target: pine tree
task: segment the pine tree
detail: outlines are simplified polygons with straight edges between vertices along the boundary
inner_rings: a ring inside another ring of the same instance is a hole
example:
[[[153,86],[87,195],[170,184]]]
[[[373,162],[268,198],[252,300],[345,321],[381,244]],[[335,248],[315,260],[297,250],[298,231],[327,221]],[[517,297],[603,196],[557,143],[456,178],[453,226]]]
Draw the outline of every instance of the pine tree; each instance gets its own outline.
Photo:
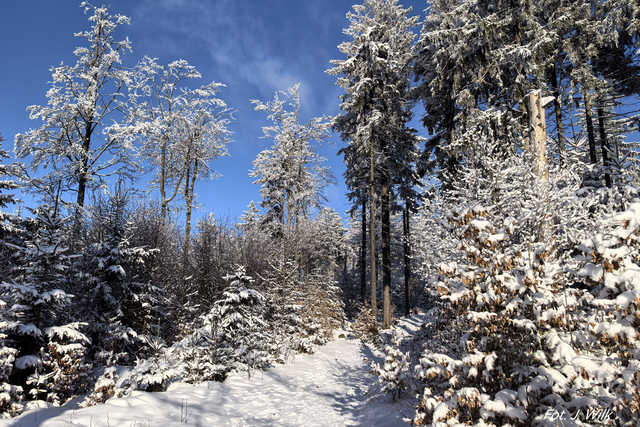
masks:
[[[69,397],[82,389],[82,381],[76,382],[82,375],[85,345],[90,342],[79,330],[82,325],[74,322],[69,312],[72,295],[64,291],[70,287],[71,278],[69,273],[73,257],[65,243],[68,219],[61,216],[50,207],[44,206],[35,210],[35,217],[27,226],[33,234],[23,247],[13,246],[23,256],[22,264],[17,267],[13,280],[3,282],[0,286],[3,301],[7,303],[4,345],[9,347],[4,355],[8,358],[4,363],[7,368],[11,366],[9,377],[10,383],[19,386],[33,399],[61,403]],[[63,338],[67,336],[72,338],[78,343],[66,348],[57,346],[50,338]],[[69,369],[62,372],[59,364],[64,359]]]
[[[17,201],[15,198],[14,194],[8,193],[19,188],[19,184],[15,178],[18,174],[17,165],[13,164],[5,164],[4,160],[9,158],[8,153],[0,148],[0,176],[0,236],[4,236],[7,233],[15,232],[15,225],[12,219],[13,216],[8,214],[4,211],[7,207],[16,203]],[[0,133],[0,142],[1,144],[4,140]],[[5,237],[0,237],[1,240]]]
[[[347,148],[344,152],[348,167],[353,168],[353,185],[361,185],[362,160],[368,156],[369,182],[370,259],[371,301],[374,310],[376,305],[375,231],[376,197],[379,192],[381,201],[383,273],[383,327],[389,327],[391,322],[390,287],[391,283],[390,252],[390,213],[392,202],[392,187],[399,182],[398,174],[406,169],[395,164],[410,161],[406,154],[406,146],[413,147],[415,143],[406,124],[410,117],[408,105],[409,63],[413,54],[411,46],[415,35],[411,31],[418,19],[408,17],[410,9],[404,9],[394,0],[367,0],[361,5],[354,6],[354,11],[346,14],[351,24],[344,32],[353,39],[339,45],[339,50],[346,55],[347,59],[331,61],[334,66],[328,73],[338,76],[338,85],[347,92],[341,97],[343,114],[337,117],[334,126],[353,148]]]
[[[15,196],[12,192],[20,188],[19,175],[20,177],[20,165],[13,163],[7,164],[4,160],[9,158],[8,153],[0,148],[0,259],[4,260],[3,264],[0,268],[0,275],[6,278],[11,277],[13,264],[12,260],[15,259],[15,251],[4,243],[18,244],[22,243],[21,226],[22,219],[17,215],[10,214],[5,210],[9,207],[18,203]],[[0,134],[0,143],[3,143],[3,138]]]
[[[145,277],[144,265],[157,250],[136,246],[132,242],[135,231],[131,222],[127,208],[129,197],[126,191],[119,184],[109,198],[100,200],[92,208],[92,221],[85,254],[78,267],[80,271],[76,280],[82,283],[83,317],[90,320],[90,336],[93,342],[92,350],[96,358],[108,364],[131,361],[138,350],[145,345],[144,336],[150,333],[152,325],[156,323],[156,310],[161,302],[162,293],[158,287],[151,284],[149,277]]]
[[[384,353],[385,353],[384,362],[380,364],[374,362],[371,364],[374,374],[378,376],[378,380],[382,386],[382,391],[392,394],[394,401],[398,398],[402,392],[406,390],[409,386],[409,375],[410,359],[409,354],[401,351],[400,347],[402,342],[402,338],[397,331],[395,331],[391,338],[391,343],[385,346]]]

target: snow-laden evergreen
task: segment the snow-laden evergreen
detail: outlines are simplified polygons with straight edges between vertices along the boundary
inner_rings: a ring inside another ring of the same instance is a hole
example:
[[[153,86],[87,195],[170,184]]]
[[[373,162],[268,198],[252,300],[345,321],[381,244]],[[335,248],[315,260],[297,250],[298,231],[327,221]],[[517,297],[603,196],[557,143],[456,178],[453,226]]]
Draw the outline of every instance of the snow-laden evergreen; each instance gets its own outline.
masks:
[[[637,387],[633,386],[638,374],[637,308],[634,304],[637,268],[636,243],[637,202],[625,203],[626,211],[601,216],[599,191],[585,188],[579,171],[587,168],[575,159],[568,166],[564,158],[552,163],[548,182],[540,181],[530,169],[526,154],[504,153],[500,159],[486,155],[463,169],[447,192],[452,204],[450,210],[426,211],[424,220],[446,230],[456,238],[457,249],[440,255],[437,280],[427,285],[438,302],[437,314],[453,328],[451,336],[439,333],[427,344],[415,373],[424,386],[414,422],[427,425],[459,423],[528,425],[532,423],[554,425],[548,410],[574,414],[597,406],[611,409],[619,422],[628,423],[637,418]],[[431,214],[442,211],[442,221],[433,223]],[[540,241],[541,231],[552,238]],[[612,274],[607,281],[605,270]]]
[[[172,382],[181,381],[196,383],[204,381],[223,381],[231,371],[246,371],[250,376],[254,370],[270,366],[276,362],[285,362],[293,352],[313,352],[315,345],[325,343],[335,328],[339,327],[342,317],[341,305],[335,287],[324,282],[318,282],[319,278],[311,278],[304,281],[297,279],[298,267],[290,262],[273,267],[258,290],[255,285],[255,280],[247,275],[244,267],[238,266],[233,273],[225,276],[228,286],[211,308],[192,323],[190,333],[168,348],[162,345],[157,347],[157,352],[147,359],[138,360],[132,371],[120,378],[117,384],[118,395],[127,394],[134,390],[158,391],[166,389]]]
[[[84,305],[83,317],[89,320],[90,326],[88,330],[93,342],[92,349],[96,359],[108,365],[131,362],[135,354],[145,346],[145,338],[157,322],[157,313],[159,301],[162,297],[161,289],[148,282],[144,272],[145,264],[157,250],[134,245],[133,240],[135,229],[127,211],[128,196],[119,186],[114,193],[93,207],[91,229],[87,236],[88,244],[84,254],[77,266],[80,270],[76,279],[81,284],[77,292],[81,294]]]
[[[86,324],[76,323],[68,311],[73,296],[64,290],[69,284],[72,255],[65,244],[64,233],[68,218],[61,217],[55,210],[46,205],[36,210],[34,219],[28,226],[33,234],[23,247],[11,246],[21,254],[22,264],[17,266],[12,280],[0,283],[3,305],[3,361],[5,376],[4,388],[8,394],[4,399],[5,416],[19,412],[22,399],[44,400],[56,404],[63,403],[84,387],[86,374],[84,359],[86,347],[91,342],[81,331]]]

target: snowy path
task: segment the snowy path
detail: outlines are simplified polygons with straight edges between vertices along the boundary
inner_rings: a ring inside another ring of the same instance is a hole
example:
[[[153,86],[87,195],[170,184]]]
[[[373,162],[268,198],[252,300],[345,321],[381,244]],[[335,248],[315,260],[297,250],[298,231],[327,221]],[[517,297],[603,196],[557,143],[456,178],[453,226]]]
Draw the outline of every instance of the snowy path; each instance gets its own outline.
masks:
[[[160,393],[137,392],[127,399],[113,399],[106,404],[82,409],[73,409],[69,406],[31,411],[9,422],[3,421],[0,425],[25,426],[131,426],[279,426],[406,426],[401,417],[414,415],[411,399],[392,402],[388,396],[380,395],[376,382],[363,358],[372,356],[368,349],[355,340],[338,338],[308,355],[298,355],[286,365],[280,365],[263,372],[255,372],[249,380],[246,375],[232,374],[224,383],[212,382],[199,385],[175,384],[166,392]]]

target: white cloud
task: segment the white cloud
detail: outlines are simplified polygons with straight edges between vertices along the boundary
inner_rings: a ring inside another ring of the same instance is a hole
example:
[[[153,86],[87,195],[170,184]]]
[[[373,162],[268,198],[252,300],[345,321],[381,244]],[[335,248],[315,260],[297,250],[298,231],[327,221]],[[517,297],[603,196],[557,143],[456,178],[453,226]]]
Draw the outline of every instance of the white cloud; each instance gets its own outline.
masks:
[[[285,52],[274,45],[274,40],[264,22],[259,17],[242,10],[238,2],[225,0],[205,4],[190,0],[146,0],[138,6],[135,12],[137,20],[153,22],[158,34],[166,33],[173,36],[163,36],[164,47],[179,55],[184,53],[184,45],[196,45],[203,48],[215,64],[216,79],[224,81],[241,79],[257,88],[261,96],[269,96],[276,90],[285,89],[302,80],[300,64],[289,60],[288,55],[300,59],[296,52]]]

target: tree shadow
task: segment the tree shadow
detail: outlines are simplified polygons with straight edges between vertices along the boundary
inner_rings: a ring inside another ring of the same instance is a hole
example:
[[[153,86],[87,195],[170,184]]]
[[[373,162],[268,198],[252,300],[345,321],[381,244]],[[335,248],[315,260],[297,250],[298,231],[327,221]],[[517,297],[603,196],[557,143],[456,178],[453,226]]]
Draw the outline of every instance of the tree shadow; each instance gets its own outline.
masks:
[[[48,408],[28,412],[15,421],[14,426],[37,427],[53,417],[60,421],[60,425],[115,426],[122,425],[150,426],[170,423],[204,427],[213,425],[212,420],[224,420],[221,425],[282,426],[298,426],[303,418],[305,426],[321,426],[332,425],[339,418],[344,421],[339,425],[362,426],[406,426],[405,418],[412,418],[415,413],[415,402],[410,395],[393,402],[391,396],[382,392],[375,375],[371,372],[370,361],[381,362],[381,358],[369,346],[359,343],[358,353],[360,357],[355,360],[341,360],[338,346],[330,353],[310,356],[324,358],[319,365],[314,361],[303,362],[294,373],[284,369],[272,369],[254,372],[250,381],[236,377],[237,383],[202,383],[193,390],[182,387],[166,392],[136,395],[84,410],[78,414],[80,398],[62,407]],[[139,409],[148,406],[163,408],[155,417]],[[283,388],[264,391],[263,386],[271,387],[275,385]],[[317,370],[320,365],[325,371]],[[115,414],[109,419],[109,413]],[[325,411],[326,418],[321,417]]]
[[[332,364],[332,373],[336,379],[346,386],[347,393],[335,394],[315,390],[314,392],[330,401],[333,408],[346,419],[345,425],[360,426],[383,426],[387,427],[406,426],[407,422],[402,418],[413,418],[415,411],[414,400],[409,396],[403,396],[394,402],[390,395],[382,393],[376,377],[371,371],[367,362],[355,367],[336,359]],[[362,358],[371,361],[380,362],[381,358],[375,355],[368,346],[360,344],[360,354]]]

